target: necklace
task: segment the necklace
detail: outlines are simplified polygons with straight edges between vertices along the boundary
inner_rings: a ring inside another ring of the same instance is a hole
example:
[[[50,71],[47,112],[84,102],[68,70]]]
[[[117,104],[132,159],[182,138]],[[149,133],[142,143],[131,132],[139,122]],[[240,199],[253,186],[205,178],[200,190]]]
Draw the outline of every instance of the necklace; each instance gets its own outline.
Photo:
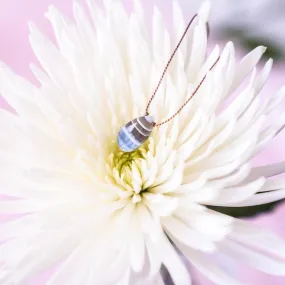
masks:
[[[199,15],[195,14],[187,26],[179,42],[173,52],[164,70],[156,88],[155,89],[146,107],[145,115],[134,119],[126,124],[123,128],[119,131],[117,141],[120,149],[125,152],[132,152],[138,148],[148,139],[151,134],[154,127],[158,127],[167,123],[176,117],[182,110],[191,100],[195,95],[202,85],[206,78],[207,74],[205,75],[191,95],[172,116],[163,121],[159,123],[155,123],[153,116],[149,115],[149,108],[159,88],[171,62],[180,46],[188,31],[191,25],[195,19]],[[212,66],[209,71],[211,71],[217,63],[221,57],[218,58]],[[208,30],[208,24],[207,26],[207,32]]]

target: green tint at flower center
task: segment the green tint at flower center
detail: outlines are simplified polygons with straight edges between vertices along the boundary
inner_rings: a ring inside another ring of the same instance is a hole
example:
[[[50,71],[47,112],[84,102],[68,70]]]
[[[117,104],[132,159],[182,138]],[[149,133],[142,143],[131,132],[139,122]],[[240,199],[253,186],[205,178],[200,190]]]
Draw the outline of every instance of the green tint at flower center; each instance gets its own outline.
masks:
[[[141,148],[137,150],[130,153],[122,152],[121,151],[116,154],[113,161],[114,165],[117,169],[118,170],[120,175],[122,175],[128,168],[131,172],[132,166],[134,164],[135,164],[142,159],[145,159],[146,152],[145,149]]]
[[[108,180],[121,188],[121,198],[130,198],[135,203],[140,202],[142,198],[141,196],[150,185],[149,174],[149,163],[150,155],[148,147],[149,147],[149,143],[148,146],[145,145],[134,151],[129,153],[117,150],[109,156],[109,163],[107,167],[108,173]]]

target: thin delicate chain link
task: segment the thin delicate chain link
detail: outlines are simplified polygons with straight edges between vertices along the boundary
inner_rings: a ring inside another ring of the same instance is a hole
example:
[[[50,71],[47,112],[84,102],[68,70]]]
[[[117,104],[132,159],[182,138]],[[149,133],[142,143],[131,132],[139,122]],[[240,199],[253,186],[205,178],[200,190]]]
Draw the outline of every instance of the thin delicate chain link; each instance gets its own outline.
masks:
[[[191,95],[183,105],[178,109],[176,113],[175,113],[170,117],[164,121],[158,124],[155,124],[157,127],[167,123],[170,121],[179,114],[182,110],[190,101],[193,98],[200,88],[205,80],[207,76],[207,74],[205,74],[205,75],[199,84]],[[218,62],[220,58],[219,56],[212,66],[209,71],[211,71]]]
[[[145,113],[146,113],[147,116],[149,113],[149,109],[150,105],[154,98],[159,88],[166,73],[168,69],[170,64],[174,57],[181,44],[187,33],[191,25],[195,19],[195,18],[199,15],[195,14],[192,19],[191,19],[184,32],[180,40],[172,54],[165,68],[157,86],[154,92],[148,102]]]
[[[171,56],[167,63],[162,75],[154,92],[149,100],[146,108],[145,115],[149,115],[149,108],[160,86],[169,67],[173,59],[188,31],[191,25],[195,19],[198,15],[199,14],[195,14],[187,26],[181,38]],[[160,126],[169,122],[170,121],[179,114],[182,110],[190,101],[193,98],[200,88],[205,80],[207,76],[207,74],[206,74],[201,81],[197,87],[191,95],[179,109],[170,117],[164,121],[158,124],[154,123],[152,124],[155,126]],[[217,63],[219,61],[220,57],[218,57],[218,58],[212,66],[209,71],[211,71]],[[209,36],[209,27],[207,22],[207,33]]]

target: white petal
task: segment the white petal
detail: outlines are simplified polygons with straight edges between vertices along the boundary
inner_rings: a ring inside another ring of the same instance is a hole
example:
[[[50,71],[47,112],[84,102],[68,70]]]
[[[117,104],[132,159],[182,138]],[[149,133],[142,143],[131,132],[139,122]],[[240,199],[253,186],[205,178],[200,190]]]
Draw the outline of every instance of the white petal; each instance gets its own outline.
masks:
[[[263,69],[258,76],[254,85],[255,91],[257,93],[259,93],[261,91],[269,76],[272,68],[273,62],[272,58],[271,60],[270,58],[265,64]]]
[[[221,240],[227,236],[232,230],[232,223],[233,219],[230,217],[219,213],[214,211],[207,210],[202,212],[196,211],[183,215],[181,214],[185,222],[194,229],[202,233],[209,238],[214,241]]]
[[[260,46],[255,49],[243,58],[238,67],[236,72],[235,79],[232,85],[232,91],[236,89],[242,82],[246,77],[259,61],[263,54],[266,50],[266,48],[262,46]]]
[[[211,201],[207,202],[212,205],[217,205],[221,206],[230,205],[235,205],[238,203],[243,203],[242,201],[248,200],[249,199],[256,193],[261,189],[265,182],[265,178],[261,178],[259,179],[243,186],[237,187],[227,188],[223,189],[220,193],[213,201]]]
[[[212,252],[215,250],[215,246],[213,242],[205,235],[200,233],[194,229],[192,229],[185,224],[181,221],[173,217],[166,217],[168,218],[163,218],[162,222],[164,227],[171,237],[178,241],[183,243],[192,248],[208,252]]]
[[[98,4],[96,0],[87,0],[87,3],[90,13],[94,26],[99,26],[100,21],[103,21],[103,10],[99,8],[97,4]]]
[[[129,267],[129,262],[128,255],[126,247],[123,247],[119,253],[118,253],[116,258],[110,262],[110,266],[108,270],[109,273],[107,277],[108,282],[117,282],[117,281],[123,274],[121,273],[128,271]],[[96,279],[96,276],[95,279],[92,275],[92,278],[90,278],[90,285],[92,285]],[[95,276],[94,272],[93,274]]]
[[[189,272],[181,259],[176,251],[167,238],[165,236],[161,238],[159,245],[162,256],[162,261],[163,263],[167,269],[175,285],[191,285],[191,281]]]
[[[47,235],[46,233],[29,238],[19,240],[15,239],[6,243],[0,247],[1,256],[1,260],[13,268],[6,277],[12,284],[13,280],[17,284],[23,284],[30,278],[38,274],[47,268],[54,265],[67,256],[78,243],[78,233],[68,230],[64,230],[51,232]]]
[[[146,240],[146,244],[147,252],[149,260],[150,265],[148,266],[150,267],[148,275],[151,277],[156,276],[159,271],[161,267],[162,263],[162,258],[159,251],[157,249],[157,243],[153,242],[149,240]]]
[[[131,228],[130,233],[129,233],[131,237],[129,241],[130,260],[132,268],[135,272],[139,272],[143,269],[145,261],[145,243],[143,235],[140,230],[140,228],[136,226],[136,219],[133,219],[132,223],[134,224],[129,227]]]
[[[86,283],[87,274],[89,270],[90,263],[87,262],[88,256],[92,251],[89,247],[90,243],[86,242],[79,245],[73,252],[64,262],[60,267],[53,275],[46,285],[60,285],[66,282],[73,285],[78,285],[82,282]]]
[[[165,285],[165,284],[160,274],[159,275],[156,280],[155,285]]]
[[[180,184],[181,186],[181,184],[183,177],[183,171],[184,165],[181,165],[176,168],[177,169],[172,170],[172,175],[160,185],[153,188],[152,187],[150,191],[154,193],[170,193],[177,189]]]
[[[165,163],[162,165],[158,163],[160,165],[160,170],[158,174],[156,176],[154,184],[155,185],[163,184],[164,181],[168,181],[166,180],[170,178],[168,177],[172,177],[173,168],[175,164],[176,154],[177,153],[173,152],[168,156],[167,157]],[[159,161],[159,157],[157,157],[157,161],[158,159]],[[161,155],[161,158],[163,161],[162,157]],[[157,192],[157,189],[156,190]]]
[[[59,51],[52,43],[52,42],[43,36],[34,24],[30,24],[30,30],[31,32],[30,37],[30,41],[34,52],[38,58],[42,66],[47,73],[58,86],[63,89],[70,87],[70,82],[69,78],[73,78],[72,77],[68,63]]]
[[[239,207],[243,207],[259,205],[275,202],[281,200],[285,198],[285,189],[281,189],[283,190],[278,190],[265,193],[257,194],[244,201],[236,203],[233,203],[227,206]]]
[[[152,214],[151,214],[149,210],[146,206],[142,205],[138,205],[137,209],[142,231],[146,233],[150,236],[152,240],[156,240],[157,241],[162,231],[161,227],[160,218],[159,216],[155,216]]]
[[[177,208],[178,204],[178,198],[160,194],[144,193],[143,196],[144,200],[143,201],[154,215],[160,216],[162,216],[160,217],[172,215],[170,214]]]
[[[278,105],[280,103],[283,101],[285,94],[285,86],[283,86],[275,95],[271,97],[267,104],[266,109],[266,113],[269,113],[275,109]]]
[[[202,66],[205,59],[206,48],[207,42],[207,36],[206,25],[205,21],[201,18],[199,16],[198,20],[198,24],[196,27],[195,26],[193,39],[189,65],[188,66],[188,71],[187,73],[189,77],[192,82],[196,80],[198,74],[195,71],[199,70]]]
[[[206,22],[207,22],[211,8],[211,2],[209,1],[204,1],[201,6],[198,13],[201,18]]]
[[[285,275],[285,262],[279,261],[267,256],[249,249],[231,241],[224,241],[218,246],[224,253],[233,257],[240,260],[241,262],[246,263],[266,273],[274,275],[283,276]]]
[[[27,237],[32,236],[39,232],[41,224],[36,220],[34,215],[28,215],[9,222],[1,223],[0,228],[0,240],[3,241],[13,238],[23,238]]]
[[[220,285],[243,285],[245,284],[241,283],[229,276],[212,262],[210,260],[208,256],[198,251],[193,250],[182,246],[178,246],[183,253],[199,271],[203,274],[210,280]]]
[[[234,131],[236,127],[236,121],[237,120],[233,119],[224,126],[224,128],[219,131],[215,134],[213,134],[210,140],[204,144],[204,146],[200,148],[198,152],[196,152],[196,157],[192,159],[191,160],[187,165],[188,166],[192,164],[194,164],[199,161],[201,161],[205,158],[209,157],[214,151],[216,149],[221,145],[223,145],[227,141]]]
[[[160,12],[157,7],[154,7],[153,22],[153,47],[154,59],[158,61],[159,60],[160,62],[168,57],[169,57],[170,51],[169,53],[170,46],[165,46],[164,37],[167,34],[164,24],[162,16]],[[163,45],[160,43],[164,43]]]
[[[252,170],[248,179],[253,180],[262,176],[265,177],[270,177],[275,176],[281,174],[285,172],[285,162],[279,162],[281,163],[276,163],[274,164],[256,167],[252,168]]]
[[[215,47],[205,61],[205,62],[202,68],[201,69],[200,73],[201,75],[199,77],[201,81],[202,79],[205,75],[210,69],[217,60],[220,54],[220,49],[218,45],[215,46]]]
[[[37,200],[26,199],[22,199],[20,200],[4,201],[0,201],[0,213],[3,214],[16,214],[34,212],[44,210],[54,205],[54,202]]]
[[[74,0],[73,5],[73,12],[77,25],[77,26],[80,31],[82,36],[90,48],[91,49],[92,49],[92,45],[95,38],[95,35],[94,30],[89,21],[88,14],[87,16],[79,0]],[[85,51],[87,52],[88,51],[88,47]]]
[[[232,173],[219,179],[215,179],[214,182],[220,182],[223,187],[237,186],[238,185],[242,184],[243,181],[245,181],[251,170],[251,168],[250,164],[244,164],[236,171],[235,171]]]
[[[20,77],[13,73],[9,68],[2,64],[0,64],[0,92],[7,101],[17,112],[20,115],[21,119],[29,122],[43,130],[52,133],[52,127],[47,119],[42,113],[39,109],[35,101],[36,97],[39,96],[39,92],[36,87],[24,80]]]
[[[14,97],[18,97],[29,101],[31,104],[33,100],[35,95],[37,94],[38,90],[35,85],[34,85],[28,81],[21,77],[17,75],[7,66],[4,63],[0,62],[0,76],[1,74],[0,81],[0,89],[3,96],[5,96],[6,100],[8,101],[13,100],[12,95],[12,94],[17,95]],[[12,103],[14,101],[11,101],[11,105]]]
[[[283,179],[267,179],[264,185],[260,191],[258,192],[266,192],[274,190],[284,189],[285,187],[285,180]]]
[[[175,37],[175,42],[177,42],[178,43],[185,29],[186,24],[184,18],[181,8],[177,1],[173,1],[173,21]],[[185,54],[186,48],[188,43],[187,42],[187,37],[182,43],[180,47],[180,50],[182,50],[182,53]]]
[[[220,189],[217,187],[214,188],[210,186],[209,187],[205,186],[200,189],[197,189],[198,191],[187,193],[187,200],[190,202],[202,204],[207,204],[217,200],[217,196],[218,197],[222,196],[220,195],[221,189]]]
[[[236,220],[233,224],[232,230],[229,236],[233,240],[259,249],[274,255],[281,258],[285,258],[285,244],[284,240],[280,237],[271,232],[267,231],[267,230],[257,226],[245,221],[240,220]]]

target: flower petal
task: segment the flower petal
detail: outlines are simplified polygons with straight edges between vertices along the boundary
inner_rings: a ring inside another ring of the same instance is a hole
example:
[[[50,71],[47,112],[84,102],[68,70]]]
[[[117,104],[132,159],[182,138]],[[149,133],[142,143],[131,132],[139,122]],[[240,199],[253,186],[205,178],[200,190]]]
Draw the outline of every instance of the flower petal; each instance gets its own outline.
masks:
[[[265,193],[258,194],[254,195],[246,200],[241,202],[230,204],[227,206],[239,207],[243,207],[259,205],[275,202],[281,200],[285,198],[285,189],[281,189],[283,190],[278,190]]]
[[[238,67],[236,73],[234,82],[233,82],[231,91],[235,90],[242,82],[245,78],[256,65],[259,61],[262,56],[266,50],[266,48],[262,46],[260,46],[255,49],[243,58]]]
[[[278,162],[280,163],[271,164],[263,166],[253,167],[248,178],[249,180],[253,180],[260,177],[270,177],[275,176],[281,174],[285,172],[285,162]]]
[[[276,256],[280,258],[285,258],[285,244],[284,240],[280,237],[271,232],[267,231],[267,230],[257,226],[245,221],[239,220],[235,220],[232,227],[232,230],[229,236],[232,240],[254,248],[257,248],[262,251],[267,252]]]
[[[263,254],[256,252],[241,245],[232,241],[223,241],[219,246],[220,250],[224,253],[233,257],[240,260],[241,262],[249,264],[249,265],[258,269],[266,273],[279,276],[285,276],[285,261],[279,261],[270,257],[266,256]]]
[[[159,245],[162,256],[162,261],[163,263],[166,267],[175,285],[191,285],[191,280],[188,269],[187,268],[183,262],[174,248],[169,241],[166,236],[162,236],[161,241],[160,239]]]
[[[215,250],[215,246],[213,242],[205,235],[194,230],[189,227],[184,223],[176,218],[172,217],[166,217],[168,218],[163,218],[162,222],[164,227],[172,239],[173,238],[179,241],[192,248],[203,251],[208,252],[212,252]]]
[[[179,248],[182,252],[191,262],[196,268],[210,280],[220,285],[244,285],[244,284],[234,279],[229,276],[212,262],[210,260],[208,256],[198,251],[188,248],[182,247],[184,246],[179,246]]]
[[[211,205],[225,206],[230,205],[235,205],[239,203],[242,203],[250,198],[261,189],[265,182],[265,179],[261,178],[260,179],[244,185],[245,186],[227,188],[223,189],[217,197],[215,197],[213,201],[211,201],[207,202]]]

